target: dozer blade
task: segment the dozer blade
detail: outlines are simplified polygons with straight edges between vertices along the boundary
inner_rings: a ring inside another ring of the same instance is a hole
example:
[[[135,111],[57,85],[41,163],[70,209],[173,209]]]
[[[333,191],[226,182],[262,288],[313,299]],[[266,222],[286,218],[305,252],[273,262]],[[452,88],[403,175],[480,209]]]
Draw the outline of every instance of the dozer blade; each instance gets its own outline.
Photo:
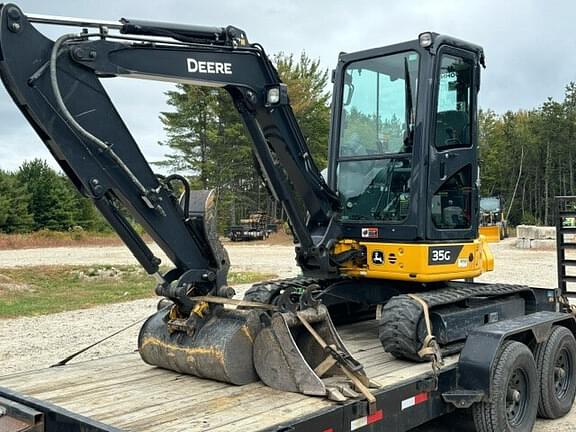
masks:
[[[492,243],[496,243],[500,241],[501,239],[500,228],[497,224],[492,226],[483,226],[479,227],[479,234],[485,236],[487,242]]]
[[[273,314],[270,323],[261,330],[254,343],[254,365],[258,375],[266,385],[281,390],[317,396],[327,396],[327,388],[322,379],[338,375],[347,376],[341,368],[345,367],[357,376],[362,384],[368,386],[369,382],[360,364],[354,361],[338,335],[325,306],[319,305],[299,312],[277,312]],[[324,341],[327,347],[323,347],[309,329],[304,325],[302,320],[306,321],[319,338]],[[335,357],[329,353],[336,353]]]
[[[142,358],[148,364],[182,373],[239,385],[247,384],[258,380],[253,363],[253,341],[261,326],[258,312],[252,311],[231,310],[222,308],[215,311],[192,336],[185,332],[171,330],[168,324],[170,308],[165,308],[151,316],[144,324],[140,332],[138,340],[139,351]]]

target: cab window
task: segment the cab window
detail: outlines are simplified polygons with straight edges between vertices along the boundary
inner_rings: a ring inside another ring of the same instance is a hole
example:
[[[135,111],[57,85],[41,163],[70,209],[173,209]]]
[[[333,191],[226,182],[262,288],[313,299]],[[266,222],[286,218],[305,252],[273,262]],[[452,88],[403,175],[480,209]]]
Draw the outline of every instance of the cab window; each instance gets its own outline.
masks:
[[[375,221],[397,223],[404,221],[408,215],[410,202],[410,185],[412,169],[412,154],[418,80],[419,56],[414,50],[351,62],[344,71],[343,93],[338,156],[336,173],[337,186],[343,209],[341,215],[342,221]]]
[[[459,147],[467,147],[471,145],[471,121],[472,115],[471,104],[473,69],[473,63],[467,59],[445,54],[441,57],[436,119],[435,146],[441,150]]]

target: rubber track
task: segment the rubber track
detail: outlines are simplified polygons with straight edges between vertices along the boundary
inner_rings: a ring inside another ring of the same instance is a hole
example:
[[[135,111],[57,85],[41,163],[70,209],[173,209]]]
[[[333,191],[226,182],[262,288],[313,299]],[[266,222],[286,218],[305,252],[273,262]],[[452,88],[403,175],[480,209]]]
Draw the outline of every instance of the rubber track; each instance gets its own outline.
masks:
[[[274,302],[274,298],[283,291],[289,288],[292,288],[303,291],[309,286],[313,284],[319,285],[321,289],[325,289],[329,285],[344,278],[325,279],[304,277],[293,277],[295,278],[290,278],[266,281],[252,285],[246,292],[243,299],[245,300],[268,304]]]
[[[416,361],[426,361],[417,355],[423,343],[419,336],[418,327],[423,315],[423,310],[420,304],[405,294],[401,294],[390,299],[383,308],[382,315],[379,325],[379,338],[385,350],[398,358]],[[530,290],[527,286],[519,285],[499,284],[479,285],[460,287],[450,287],[416,294],[427,303],[430,309],[456,303],[474,297],[495,297],[506,296]],[[442,351],[446,354],[453,354],[462,348],[463,344],[457,344]]]

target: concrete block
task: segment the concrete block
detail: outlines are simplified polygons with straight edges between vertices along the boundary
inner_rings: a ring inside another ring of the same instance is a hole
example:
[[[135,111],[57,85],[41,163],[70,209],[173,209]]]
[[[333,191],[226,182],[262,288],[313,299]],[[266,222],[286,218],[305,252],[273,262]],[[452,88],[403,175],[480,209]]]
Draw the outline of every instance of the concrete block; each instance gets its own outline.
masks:
[[[554,239],[556,238],[556,234],[555,227],[550,227],[547,226],[543,227],[535,227],[534,234],[534,239],[542,239],[540,240],[549,239]]]
[[[526,225],[518,225],[516,228],[517,238],[526,238],[531,239],[529,238],[534,238],[534,226]]]
[[[530,247],[531,249],[544,250],[554,250],[556,247],[556,242],[555,240],[547,239],[533,239],[535,240],[531,240]]]
[[[517,238],[522,238],[529,239],[548,240],[546,239],[553,240],[556,238],[556,234],[555,227],[543,226],[524,225],[520,225],[516,227]]]
[[[516,239],[516,248],[523,249],[530,249],[531,245],[531,239],[521,238],[520,237]]]

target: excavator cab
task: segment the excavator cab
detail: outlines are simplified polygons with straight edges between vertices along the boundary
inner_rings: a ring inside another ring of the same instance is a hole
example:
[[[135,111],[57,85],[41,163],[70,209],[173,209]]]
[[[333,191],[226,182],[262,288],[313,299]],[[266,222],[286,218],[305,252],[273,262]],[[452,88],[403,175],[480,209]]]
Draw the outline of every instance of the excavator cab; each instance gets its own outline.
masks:
[[[328,183],[338,194],[341,205],[342,240],[335,246],[336,255],[356,249],[363,258],[351,260],[342,266],[342,272],[349,275],[383,279],[429,282],[476,277],[492,265],[478,234],[477,94],[480,84],[480,67],[485,64],[481,47],[460,40],[432,33],[423,33],[415,41],[348,54],[341,54],[335,74],[333,112],[330,145]]]

